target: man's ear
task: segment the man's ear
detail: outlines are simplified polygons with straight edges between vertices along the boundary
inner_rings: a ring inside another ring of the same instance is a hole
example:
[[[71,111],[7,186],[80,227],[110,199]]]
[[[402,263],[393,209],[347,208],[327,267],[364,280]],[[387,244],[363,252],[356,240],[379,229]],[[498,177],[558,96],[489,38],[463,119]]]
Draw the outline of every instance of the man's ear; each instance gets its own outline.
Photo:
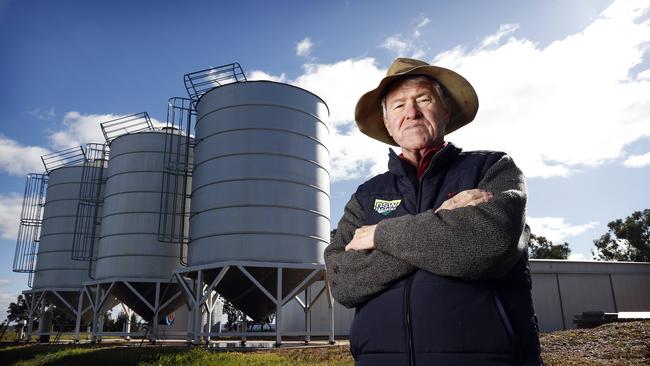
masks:
[[[386,118],[383,118],[384,125],[390,137],[391,136],[392,138],[392,135],[389,128],[388,127],[388,122]]]

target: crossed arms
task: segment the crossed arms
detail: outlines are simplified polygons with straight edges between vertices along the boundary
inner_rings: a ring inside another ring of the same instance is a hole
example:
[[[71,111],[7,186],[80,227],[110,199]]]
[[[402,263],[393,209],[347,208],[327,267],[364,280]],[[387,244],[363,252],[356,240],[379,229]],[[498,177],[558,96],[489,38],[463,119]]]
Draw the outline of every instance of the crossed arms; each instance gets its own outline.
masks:
[[[347,204],[332,242],[325,250],[327,274],[334,298],[345,307],[353,307],[365,302],[397,281],[421,268],[435,274],[470,280],[489,280],[504,275],[527,249],[525,241],[520,242],[525,220],[526,188],[523,176],[510,157],[504,156],[489,168],[477,188],[493,194],[490,198],[473,191],[459,194],[455,201],[447,200],[438,211],[430,210],[414,215],[408,215],[384,220],[372,227],[363,227],[364,219],[363,209],[354,194]]]

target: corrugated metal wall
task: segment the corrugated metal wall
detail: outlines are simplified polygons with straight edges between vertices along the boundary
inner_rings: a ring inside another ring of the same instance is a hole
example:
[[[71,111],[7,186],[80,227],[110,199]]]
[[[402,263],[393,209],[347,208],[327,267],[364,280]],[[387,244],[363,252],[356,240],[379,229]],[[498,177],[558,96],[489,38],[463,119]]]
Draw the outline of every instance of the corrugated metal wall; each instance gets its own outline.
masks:
[[[572,261],[562,260],[530,260],[533,288],[532,292],[534,305],[542,332],[576,328],[572,317],[586,311],[627,312],[650,311],[650,263]],[[347,335],[354,313],[354,309],[347,309],[336,302],[335,307],[335,332],[337,336]],[[328,331],[326,298],[320,298],[314,306],[312,317],[312,328],[315,333]],[[303,329],[305,320],[299,306],[288,304],[284,308],[284,313],[287,332]],[[314,288],[311,294],[316,294],[319,288]]]

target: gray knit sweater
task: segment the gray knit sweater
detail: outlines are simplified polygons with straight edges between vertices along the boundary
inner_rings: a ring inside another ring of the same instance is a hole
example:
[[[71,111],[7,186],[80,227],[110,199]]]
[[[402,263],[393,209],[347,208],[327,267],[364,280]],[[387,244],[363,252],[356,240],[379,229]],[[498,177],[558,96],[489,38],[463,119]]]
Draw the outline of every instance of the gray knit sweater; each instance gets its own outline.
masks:
[[[362,207],[354,194],[347,204],[332,242],[325,250],[326,269],[333,296],[341,304],[350,308],[365,302],[397,281],[421,268],[435,274],[470,280],[487,280],[497,278],[505,274],[527,249],[525,240],[519,241],[525,224],[526,188],[523,174],[507,154],[489,168],[477,187],[492,192],[495,196],[487,203],[450,210],[442,210],[436,213],[430,210],[414,215],[406,215],[381,221],[377,226],[374,236],[375,251],[345,251],[345,247],[351,240],[356,229],[365,223]]]

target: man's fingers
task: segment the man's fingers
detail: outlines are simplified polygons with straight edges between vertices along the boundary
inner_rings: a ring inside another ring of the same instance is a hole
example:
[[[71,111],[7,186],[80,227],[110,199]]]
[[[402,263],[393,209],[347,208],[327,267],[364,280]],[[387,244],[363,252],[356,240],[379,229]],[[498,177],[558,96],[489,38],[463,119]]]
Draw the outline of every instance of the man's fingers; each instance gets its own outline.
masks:
[[[436,211],[436,212],[443,209],[450,210],[463,207],[470,206],[475,206],[481,203],[487,202],[493,198],[493,194],[487,191],[479,189],[473,189],[460,192],[453,197],[445,201]]]

